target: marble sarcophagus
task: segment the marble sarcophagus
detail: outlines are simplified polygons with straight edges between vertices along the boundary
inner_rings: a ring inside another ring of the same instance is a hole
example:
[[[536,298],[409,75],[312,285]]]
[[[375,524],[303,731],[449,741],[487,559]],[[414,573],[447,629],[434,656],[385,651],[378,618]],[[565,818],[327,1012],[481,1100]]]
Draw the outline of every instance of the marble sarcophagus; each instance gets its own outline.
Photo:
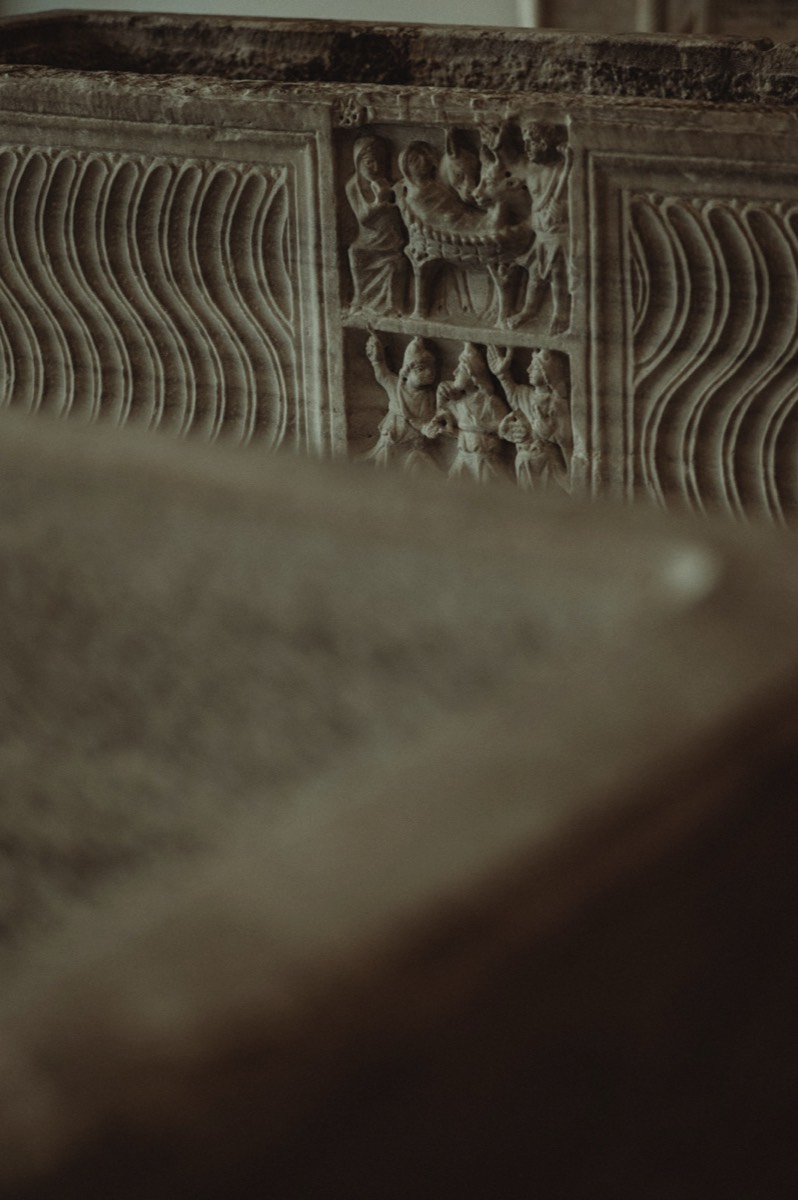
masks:
[[[14,407],[156,426],[182,433],[389,462],[483,480],[504,476],[525,487],[619,496],[786,521],[798,502],[798,173],[793,163],[798,52],[766,42],[649,36],[607,37],[558,33],[75,12],[3,22],[0,75],[0,403]]]

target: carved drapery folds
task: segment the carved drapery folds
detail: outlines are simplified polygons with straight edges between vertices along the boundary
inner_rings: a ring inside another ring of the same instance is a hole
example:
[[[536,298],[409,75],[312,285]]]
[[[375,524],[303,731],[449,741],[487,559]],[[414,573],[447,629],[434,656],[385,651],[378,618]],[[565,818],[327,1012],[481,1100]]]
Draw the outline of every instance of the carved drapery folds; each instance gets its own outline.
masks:
[[[483,483],[502,476],[500,426],[508,412],[507,405],[498,393],[480,349],[472,343],[465,343],[459,356],[451,379],[443,381],[438,387],[436,413],[424,432],[432,439],[447,435],[456,439],[456,453],[449,467],[449,477],[467,477]]]
[[[512,351],[489,347],[487,359],[491,369],[504,388],[511,410],[499,427],[499,435],[515,445],[515,476],[523,489],[545,488],[554,483],[569,492],[573,439],[568,398],[569,386],[564,357],[546,349],[533,350],[529,364],[526,384],[517,383],[512,372]]]
[[[420,338],[413,339],[408,345],[398,374],[391,371],[387,362],[384,346],[378,337],[372,334],[367,341],[366,353],[377,381],[388,396],[388,410],[379,427],[379,437],[368,457],[381,467],[398,462],[413,473],[435,464],[429,448],[426,430],[435,413],[435,389],[436,365],[434,357]]]
[[[354,145],[355,172],[346,184],[346,195],[358,224],[358,233],[348,250],[353,287],[352,308],[356,311],[364,310],[391,316],[400,316],[403,310],[407,261],[404,255],[405,238],[393,187],[388,178],[387,146],[383,139],[375,137],[362,137]]]

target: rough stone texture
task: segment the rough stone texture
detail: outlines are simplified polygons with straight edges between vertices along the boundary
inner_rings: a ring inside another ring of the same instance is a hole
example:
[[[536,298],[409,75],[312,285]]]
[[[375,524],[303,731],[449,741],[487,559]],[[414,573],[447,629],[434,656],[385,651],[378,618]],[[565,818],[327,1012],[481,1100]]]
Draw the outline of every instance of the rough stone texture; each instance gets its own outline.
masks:
[[[764,98],[762,88],[771,72],[767,39],[755,43],[700,37],[584,34],[543,29],[534,32],[515,29],[275,20],[244,18],[194,18],[147,13],[123,14],[77,11],[4,21],[1,61],[58,67],[65,70],[131,72],[136,74],[217,76],[229,79],[254,79],[277,83],[350,83],[420,87],[464,87],[487,91],[564,91],[585,94],[709,100],[715,102],[752,102]],[[797,52],[791,48],[789,62],[794,72]]]
[[[0,1019],[0,1194],[6,1200],[292,1198],[527,1197],[615,1200],[619,1197],[793,1197],[798,1177],[791,1104],[798,1063],[792,1030],[798,994],[794,947],[798,914],[794,864],[798,658],[795,539],[739,535],[626,510],[532,505],[511,489],[458,488],[318,464],[5,417],[0,438],[0,621],[4,904],[11,895]]]
[[[5,23],[0,88],[0,204],[7,232],[0,247],[0,383],[2,404],[162,427],[177,433],[355,457],[477,479],[514,478],[522,488],[620,496],[783,523],[798,507],[798,334],[798,178],[792,169],[798,53],[793,45],[705,37],[603,36],[507,30],[69,13]]]

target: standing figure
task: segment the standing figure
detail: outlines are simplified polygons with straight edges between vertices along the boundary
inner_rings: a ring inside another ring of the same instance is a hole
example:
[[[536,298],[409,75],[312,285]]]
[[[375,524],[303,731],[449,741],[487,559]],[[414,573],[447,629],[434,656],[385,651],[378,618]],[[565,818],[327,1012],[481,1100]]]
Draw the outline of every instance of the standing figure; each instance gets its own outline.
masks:
[[[430,439],[444,434],[457,437],[457,451],[449,472],[450,477],[466,476],[482,482],[504,477],[499,432],[502,421],[508,414],[507,406],[496,392],[482,355],[473,343],[465,343],[452,380],[439,385],[437,393],[437,411],[424,432]]]
[[[352,310],[367,309],[388,315],[400,315],[403,311],[407,263],[404,253],[405,233],[387,170],[388,154],[384,139],[368,136],[356,140],[353,153],[355,172],[346,185],[346,195],[358,223],[358,234],[348,251],[354,291]]]
[[[372,333],[366,345],[366,353],[374,372],[375,377],[388,396],[388,412],[380,424],[378,442],[366,457],[383,467],[398,461],[412,473],[436,465],[423,431],[434,415],[436,366],[434,358],[420,337],[414,338],[406,348],[402,365],[398,376],[388,369],[383,344]]]
[[[493,308],[500,327],[510,327],[516,310],[519,279],[524,274],[534,238],[530,217],[531,199],[526,181],[526,162],[520,144],[520,133],[514,125],[505,122],[498,126],[481,126],[480,180],[473,197],[489,213],[496,230],[493,258],[486,263],[494,286]]]
[[[531,200],[530,224],[535,237],[525,264],[528,274],[525,295],[519,310],[510,320],[510,328],[518,327],[536,314],[549,287],[552,294],[553,307],[550,334],[560,334],[569,328],[572,283],[569,244],[568,184],[570,173],[572,153],[567,143],[567,132],[563,127],[534,123],[525,126],[522,131],[527,160],[526,184]]]
[[[570,491],[570,477],[573,442],[570,416],[567,398],[567,379],[559,358],[547,350],[534,350],[530,363],[527,385],[516,384],[511,372],[512,351],[489,347],[488,362],[492,371],[502,384],[512,410],[502,422],[499,431],[500,436],[516,446],[515,468],[517,481],[523,489],[546,489],[553,481],[566,491]]]

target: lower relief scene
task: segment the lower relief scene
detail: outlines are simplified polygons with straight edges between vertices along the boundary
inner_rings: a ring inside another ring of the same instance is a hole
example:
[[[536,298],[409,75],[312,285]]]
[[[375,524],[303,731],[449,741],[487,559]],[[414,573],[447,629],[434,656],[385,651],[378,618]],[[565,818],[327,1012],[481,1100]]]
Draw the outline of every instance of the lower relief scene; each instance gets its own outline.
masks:
[[[350,451],[356,460],[378,467],[398,467],[414,473],[435,472],[485,483],[498,479],[515,480],[523,489],[571,489],[572,436],[568,356],[548,348],[518,348],[398,334],[352,329],[346,330],[347,391]]]

